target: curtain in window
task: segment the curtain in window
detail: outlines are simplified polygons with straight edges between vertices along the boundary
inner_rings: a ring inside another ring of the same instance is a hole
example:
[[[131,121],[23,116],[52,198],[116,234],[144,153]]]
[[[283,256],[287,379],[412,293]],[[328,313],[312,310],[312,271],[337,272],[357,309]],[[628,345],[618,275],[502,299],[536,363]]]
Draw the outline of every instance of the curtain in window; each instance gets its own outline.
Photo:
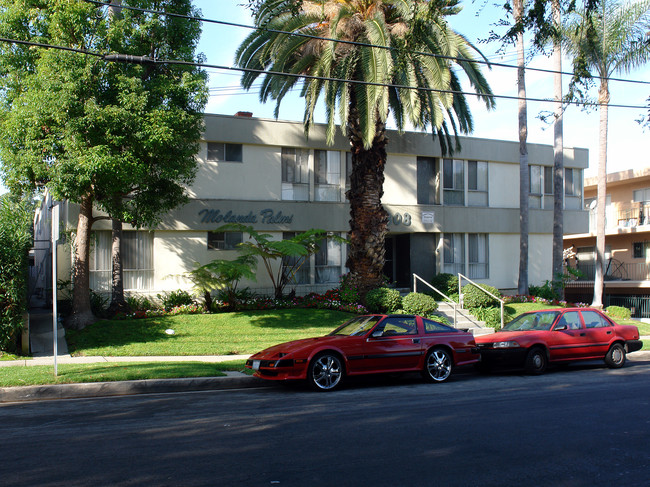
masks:
[[[307,201],[309,198],[309,179],[308,160],[309,150],[290,148],[282,148],[281,160],[282,166],[282,200],[289,200]]]
[[[315,201],[340,201],[340,175],[341,165],[340,152],[336,151],[332,151],[314,150],[315,192]]]
[[[122,257],[124,286],[124,290],[148,290],[153,288],[153,232],[141,231],[127,231],[122,234]],[[94,291],[111,291],[112,264],[111,259],[111,245],[112,241],[111,232],[98,230],[95,234],[95,244],[91,253],[90,286]]]
[[[92,240],[92,244],[90,255],[90,277],[90,288],[96,292],[110,292],[111,288],[112,263],[111,258],[111,249],[112,241],[111,232],[107,231],[96,231]]]
[[[469,271],[469,278],[488,278],[488,238],[487,234],[469,234],[468,237]]]
[[[444,253],[444,272],[454,274],[465,273],[464,262],[464,256],[465,252],[464,247],[464,234],[446,234],[443,239]]]
[[[341,252],[341,243],[329,239],[321,242],[319,251],[315,256],[315,268],[316,272],[315,283],[335,283],[339,280],[341,272],[341,263],[342,259]]]

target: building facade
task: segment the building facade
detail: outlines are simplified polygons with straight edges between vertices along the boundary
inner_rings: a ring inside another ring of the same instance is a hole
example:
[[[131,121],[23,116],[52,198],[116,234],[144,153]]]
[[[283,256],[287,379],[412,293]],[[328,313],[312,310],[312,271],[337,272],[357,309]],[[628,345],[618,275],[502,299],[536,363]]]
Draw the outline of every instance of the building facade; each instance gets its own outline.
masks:
[[[126,292],[148,294],[192,287],[182,275],[197,263],[204,264],[215,259],[234,258],[236,245],[249,237],[236,232],[225,233],[217,230],[224,223],[241,223],[280,240],[315,227],[345,237],[349,227],[349,208],[345,196],[351,164],[348,139],[339,134],[331,147],[325,143],[325,126],[313,126],[306,139],[302,123],[260,119],[247,116],[206,115],[196,180],[188,190],[191,201],[165,215],[158,227],[145,230],[125,229],[123,254]],[[461,273],[478,282],[488,283],[508,293],[517,287],[519,252],[519,143],[462,137],[460,150],[451,157],[441,155],[438,143],[430,134],[389,132],[388,154],[382,202],[390,217],[385,272],[389,281],[400,287],[411,287],[413,272],[427,281],[438,273]],[[536,284],[551,278],[553,195],[552,173],[553,147],[529,143],[531,190],[530,202],[529,283]],[[300,270],[290,288],[301,294],[337,287],[340,276],[346,272],[346,246],[329,240]],[[586,233],[589,224],[582,193],[582,175],[589,162],[587,149],[565,149],[565,226]],[[98,221],[93,228],[95,240],[91,257],[91,287],[98,292],[110,291],[110,221]],[[259,266],[256,282],[241,282],[259,294],[271,294],[271,282]],[[65,226],[75,228],[78,209],[64,202],[61,213]],[[59,265],[61,280],[70,274],[70,252]]]
[[[633,315],[637,317],[650,318],[650,169],[617,172],[607,175],[605,253],[605,275],[604,304],[625,306],[633,310]],[[586,302],[591,302],[593,295],[596,247],[596,217],[597,177],[585,179],[584,190],[585,206],[589,213],[589,231],[585,233],[574,232],[565,235],[564,244],[565,250],[571,248],[574,254],[567,263],[581,272],[579,279],[570,283],[566,289],[567,299]]]

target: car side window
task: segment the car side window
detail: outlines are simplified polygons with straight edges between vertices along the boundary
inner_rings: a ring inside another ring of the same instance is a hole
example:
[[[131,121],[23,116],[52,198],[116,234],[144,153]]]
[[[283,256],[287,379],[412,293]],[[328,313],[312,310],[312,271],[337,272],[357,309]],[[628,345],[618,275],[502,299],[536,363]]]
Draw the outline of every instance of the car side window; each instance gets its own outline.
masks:
[[[448,332],[453,330],[444,324],[433,321],[432,320],[424,319],[423,321],[424,325],[425,333],[429,333]]]
[[[403,335],[417,335],[417,325],[414,317],[409,317],[399,318],[395,317],[385,319],[372,334],[373,337],[385,337]]]
[[[597,328],[611,326],[609,322],[601,316],[598,312],[591,310],[583,310],[582,313],[586,328]]]
[[[564,313],[558,322],[556,326],[566,325],[568,329],[578,329],[582,328],[582,326],[579,314],[577,311],[570,311],[565,313]]]

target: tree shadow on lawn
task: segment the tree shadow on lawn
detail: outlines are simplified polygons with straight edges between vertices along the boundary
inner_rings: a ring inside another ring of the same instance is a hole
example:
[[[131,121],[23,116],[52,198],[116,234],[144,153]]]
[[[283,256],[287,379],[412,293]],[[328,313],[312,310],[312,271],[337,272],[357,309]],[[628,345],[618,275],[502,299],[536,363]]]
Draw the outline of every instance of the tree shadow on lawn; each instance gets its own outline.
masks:
[[[324,332],[328,332],[333,330],[356,315],[336,310],[308,308],[295,308],[293,309],[282,309],[274,310],[271,314],[267,311],[259,311],[239,312],[234,314],[250,318],[251,325],[262,328],[302,329],[311,328],[323,328]]]
[[[127,322],[106,320],[96,322],[82,330],[66,330],[66,339],[70,353],[80,352],[89,348],[102,348],[119,347],[137,343],[149,343],[163,341],[177,340],[180,336],[175,334],[169,335],[164,331],[172,326],[172,322],[164,317],[145,319],[131,320]]]

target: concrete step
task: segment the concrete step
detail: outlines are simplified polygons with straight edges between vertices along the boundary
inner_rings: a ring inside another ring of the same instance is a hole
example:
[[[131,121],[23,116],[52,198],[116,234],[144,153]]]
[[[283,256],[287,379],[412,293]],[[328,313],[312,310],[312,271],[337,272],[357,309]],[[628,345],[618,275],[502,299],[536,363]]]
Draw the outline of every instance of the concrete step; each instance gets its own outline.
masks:
[[[456,319],[456,328],[462,329],[467,328],[475,335],[489,334],[495,331],[492,328],[487,326],[485,322],[478,320],[471,315],[468,310],[457,307],[455,314],[454,311],[454,306],[447,302],[438,302],[438,308],[437,313],[447,318],[450,323],[454,324],[454,314]]]

